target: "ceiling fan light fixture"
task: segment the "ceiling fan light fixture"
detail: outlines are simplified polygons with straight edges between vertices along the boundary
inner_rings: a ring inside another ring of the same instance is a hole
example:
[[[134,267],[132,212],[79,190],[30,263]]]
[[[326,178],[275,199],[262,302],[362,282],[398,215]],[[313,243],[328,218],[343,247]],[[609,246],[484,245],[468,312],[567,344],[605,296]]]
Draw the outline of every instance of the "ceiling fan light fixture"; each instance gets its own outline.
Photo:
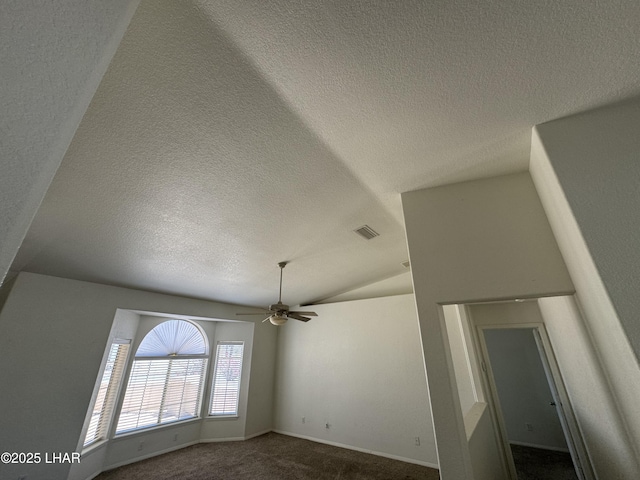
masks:
[[[282,325],[287,322],[287,318],[281,315],[277,314],[274,314],[269,317],[270,324],[271,323],[274,325],[278,326]]]

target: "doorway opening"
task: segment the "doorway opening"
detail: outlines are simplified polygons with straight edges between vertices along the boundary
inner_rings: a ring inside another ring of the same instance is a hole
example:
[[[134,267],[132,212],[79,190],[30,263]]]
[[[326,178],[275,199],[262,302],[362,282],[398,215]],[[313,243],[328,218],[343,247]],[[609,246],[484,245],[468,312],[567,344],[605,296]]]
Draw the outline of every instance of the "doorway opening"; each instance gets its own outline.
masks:
[[[571,448],[575,450],[556,385],[548,365],[548,359],[542,343],[539,327],[501,328],[482,328],[483,343],[486,348],[486,367],[495,403],[501,415],[518,480],[540,479],[580,480],[572,461]]]
[[[450,305],[443,306],[448,340],[463,417],[471,417],[473,409],[480,405],[485,405],[493,427],[482,427],[492,429],[497,449],[492,461],[485,457],[484,462],[495,462],[493,477],[508,480],[548,479],[573,480],[594,480],[594,474],[547,332],[537,299]],[[470,444],[470,449],[478,446]]]

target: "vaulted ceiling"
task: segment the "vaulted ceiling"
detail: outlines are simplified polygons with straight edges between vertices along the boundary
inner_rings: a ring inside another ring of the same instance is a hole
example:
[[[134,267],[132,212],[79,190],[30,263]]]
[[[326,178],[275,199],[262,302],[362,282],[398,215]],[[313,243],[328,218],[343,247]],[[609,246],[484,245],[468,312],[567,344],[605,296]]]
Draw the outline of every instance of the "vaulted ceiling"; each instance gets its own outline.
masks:
[[[81,123],[11,269],[263,307],[278,298],[278,261],[290,261],[284,272],[284,301],[293,304],[312,302],[406,272],[402,262],[408,260],[400,201],[401,192],[527,169],[531,129],[533,125],[640,95],[640,4],[637,0],[505,2],[438,1],[192,0],[143,0]],[[381,235],[367,242],[352,231],[366,223]]]

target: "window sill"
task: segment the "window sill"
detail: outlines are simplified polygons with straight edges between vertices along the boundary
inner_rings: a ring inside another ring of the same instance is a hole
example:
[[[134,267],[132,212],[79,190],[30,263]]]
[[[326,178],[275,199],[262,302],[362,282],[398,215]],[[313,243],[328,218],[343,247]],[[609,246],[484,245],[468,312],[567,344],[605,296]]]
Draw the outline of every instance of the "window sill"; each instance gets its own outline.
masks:
[[[205,418],[208,420],[236,420],[240,418],[239,415],[210,415]]]
[[[165,423],[160,425],[156,425],[139,429],[126,431],[114,435],[113,440],[117,440],[123,438],[129,437],[140,434],[144,434],[158,430],[172,427],[181,426],[193,422],[201,421],[203,419],[200,417],[194,417],[188,419]]]

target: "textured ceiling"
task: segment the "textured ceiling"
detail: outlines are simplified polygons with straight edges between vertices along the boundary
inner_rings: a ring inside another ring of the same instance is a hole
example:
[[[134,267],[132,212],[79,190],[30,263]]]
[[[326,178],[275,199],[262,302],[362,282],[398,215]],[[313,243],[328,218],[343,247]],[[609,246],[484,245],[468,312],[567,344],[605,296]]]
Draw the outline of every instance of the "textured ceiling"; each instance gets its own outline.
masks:
[[[20,270],[250,305],[264,305],[277,300],[279,260],[291,260],[284,273],[284,301],[291,304],[312,302],[406,272],[401,263],[407,259],[399,195],[404,191],[527,169],[531,126],[640,94],[640,4],[636,1],[440,2],[232,0],[156,1],[143,0],[78,130],[11,269]],[[351,231],[366,223],[382,235],[367,242]]]

